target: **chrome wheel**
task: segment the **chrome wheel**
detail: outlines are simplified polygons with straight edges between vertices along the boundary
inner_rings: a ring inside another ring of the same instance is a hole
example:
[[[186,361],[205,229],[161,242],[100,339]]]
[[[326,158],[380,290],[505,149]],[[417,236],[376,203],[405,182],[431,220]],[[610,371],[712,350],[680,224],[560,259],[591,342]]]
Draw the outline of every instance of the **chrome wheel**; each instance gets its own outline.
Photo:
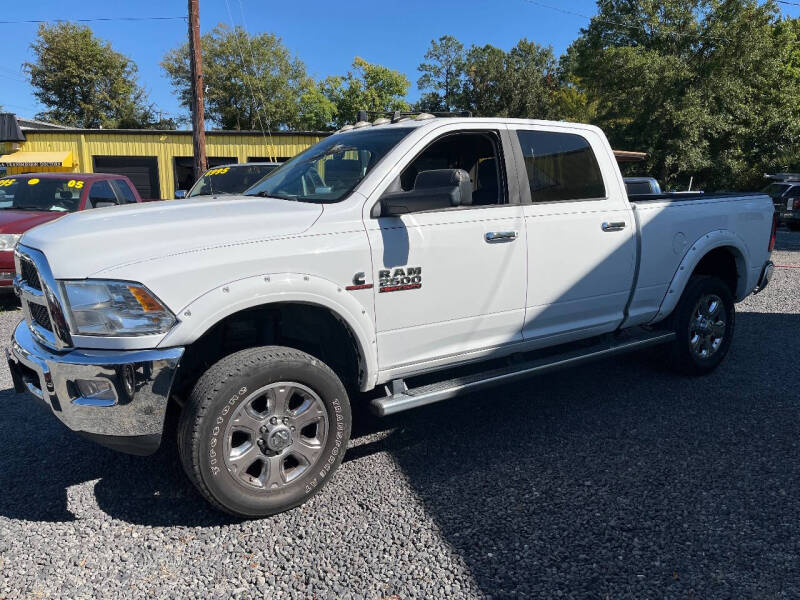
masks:
[[[689,325],[689,342],[692,353],[702,359],[707,359],[718,351],[723,342],[726,331],[726,311],[722,299],[714,294],[707,294],[700,297],[693,312]]]
[[[223,440],[223,451],[226,468],[239,483],[247,488],[268,491],[283,487],[299,477],[316,463],[325,447],[328,431],[328,415],[322,399],[308,387],[295,382],[279,382],[270,384],[255,391],[237,406],[227,426]]]

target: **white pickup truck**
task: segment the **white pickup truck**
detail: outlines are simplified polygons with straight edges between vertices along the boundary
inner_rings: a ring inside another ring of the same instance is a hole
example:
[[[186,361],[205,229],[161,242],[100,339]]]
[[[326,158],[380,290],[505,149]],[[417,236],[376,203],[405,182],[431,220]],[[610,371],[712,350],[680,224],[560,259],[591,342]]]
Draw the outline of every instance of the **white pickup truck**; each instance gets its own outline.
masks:
[[[66,427],[121,451],[148,455],[160,446],[168,409],[176,411],[179,452],[188,476],[208,502],[245,518],[269,515],[301,504],[328,482],[341,460],[351,431],[351,405],[362,400],[383,416],[512,379],[656,344],[670,345],[674,364],[687,374],[704,374],[716,368],[729,350],[734,330],[734,303],[769,284],[776,221],[769,196],[741,194],[627,197],[622,176],[604,134],[593,126],[527,120],[437,117],[422,115],[358,123],[323,140],[257,183],[245,195],[125,206],[74,214],[27,232],[16,247],[17,281],[25,319],[16,329],[7,354],[16,389],[33,393]]]

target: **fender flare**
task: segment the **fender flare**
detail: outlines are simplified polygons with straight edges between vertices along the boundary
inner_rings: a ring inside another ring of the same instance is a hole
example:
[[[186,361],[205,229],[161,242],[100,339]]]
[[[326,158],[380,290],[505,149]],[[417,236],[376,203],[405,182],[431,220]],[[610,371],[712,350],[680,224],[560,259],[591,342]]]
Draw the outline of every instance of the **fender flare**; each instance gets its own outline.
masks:
[[[339,284],[317,276],[293,273],[279,273],[255,276],[228,282],[213,288],[184,306],[177,314],[179,322],[160,342],[159,347],[184,346],[193,343],[224,318],[249,308],[271,304],[293,302],[318,306],[326,309],[342,321],[349,330],[356,344],[363,376],[360,382],[361,391],[366,391],[374,387],[378,372],[376,337],[373,321],[365,306]]]
[[[731,248],[737,267],[737,289],[735,294],[737,301],[743,299],[747,293],[750,256],[747,246],[740,236],[729,230],[715,230],[703,235],[691,244],[678,267],[669,284],[667,290],[656,314],[650,322],[654,323],[663,319],[670,315],[677,305],[692,274],[699,263],[709,252],[718,248]]]

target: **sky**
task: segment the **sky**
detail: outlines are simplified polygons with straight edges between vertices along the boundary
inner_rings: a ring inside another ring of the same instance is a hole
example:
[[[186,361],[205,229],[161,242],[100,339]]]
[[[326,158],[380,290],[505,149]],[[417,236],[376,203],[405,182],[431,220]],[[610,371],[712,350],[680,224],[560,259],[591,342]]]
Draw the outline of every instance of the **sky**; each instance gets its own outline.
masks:
[[[523,37],[554,49],[556,55],[562,54],[596,11],[595,0],[441,0],[437,1],[409,0],[402,3],[378,3],[373,0],[339,1],[200,0],[201,29],[204,33],[220,23],[245,26],[250,33],[269,31],[281,36],[286,46],[305,63],[309,74],[318,79],[347,72],[355,56],[399,70],[407,75],[412,84],[408,99],[417,100],[417,68],[432,40],[446,34],[453,35],[466,45],[489,43],[507,50]],[[131,58],[139,66],[139,79],[158,108],[170,116],[185,114],[158,64],[166,52],[187,40],[187,25],[183,19],[157,21],[117,21],[88,23],[97,36],[111,42],[113,48]],[[135,17],[185,17],[187,9],[187,0],[83,0],[77,3],[58,0],[37,0],[33,2],[5,2],[0,12],[0,21],[11,21]],[[21,65],[32,58],[30,47],[39,25],[32,23],[0,24],[0,105],[7,111],[30,118],[43,109],[31,92]],[[800,6],[782,5],[784,14],[800,18]]]

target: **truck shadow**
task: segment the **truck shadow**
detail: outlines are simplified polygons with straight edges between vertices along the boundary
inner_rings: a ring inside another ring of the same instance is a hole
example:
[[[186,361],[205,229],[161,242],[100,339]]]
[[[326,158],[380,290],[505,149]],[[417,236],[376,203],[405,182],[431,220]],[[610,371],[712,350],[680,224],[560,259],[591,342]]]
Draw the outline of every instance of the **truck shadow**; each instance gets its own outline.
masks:
[[[689,597],[710,583],[711,570],[720,576],[771,581],[777,591],[788,575],[786,568],[773,558],[795,556],[800,532],[800,465],[798,451],[800,370],[776,358],[800,356],[800,339],[788,332],[800,332],[799,314],[737,314],[737,337],[730,355],[718,371],[705,378],[687,379],[670,373],[657,353],[624,356],[580,368],[580,373],[566,371],[476,395],[407,413],[399,433],[378,442],[379,450],[390,452],[444,538],[467,565],[480,589],[493,596],[553,597],[558,590],[588,597],[615,597],[621,590],[655,582],[662,597]]]
[[[776,390],[800,390],[800,370],[786,368],[774,358],[775,347],[785,356],[800,356],[800,339],[786,333],[800,330],[800,314],[739,313],[737,338],[729,358],[717,372],[703,379],[685,379],[666,371],[652,355],[628,355],[582,367],[578,378],[568,370],[380,420],[358,411],[354,429],[354,447],[344,461],[355,461],[374,452],[388,452],[403,470],[429,515],[487,593],[516,589],[521,581],[535,583],[539,573],[568,559],[577,570],[564,574],[566,590],[593,583],[598,564],[613,570],[622,559],[625,573],[633,573],[635,564],[650,574],[653,562],[663,562],[662,577],[699,559],[691,540],[698,530],[714,539],[736,533],[707,530],[702,521],[715,507],[726,506],[723,519],[745,519],[763,532],[779,531],[784,539],[799,539],[800,464],[796,459],[796,433],[800,428],[797,396],[776,395]],[[142,458],[119,454],[78,438],[26,398],[5,389],[0,399],[7,408],[0,423],[0,433],[8,450],[0,464],[0,517],[33,521],[71,521],[79,517],[86,490],[72,487],[95,479],[94,496],[100,508],[115,519],[151,526],[212,526],[238,522],[208,507],[184,477],[172,439],[155,456]],[[614,548],[615,557],[597,554],[601,539],[604,553]],[[650,511],[654,518],[640,520]],[[386,429],[389,435],[372,435]]]

